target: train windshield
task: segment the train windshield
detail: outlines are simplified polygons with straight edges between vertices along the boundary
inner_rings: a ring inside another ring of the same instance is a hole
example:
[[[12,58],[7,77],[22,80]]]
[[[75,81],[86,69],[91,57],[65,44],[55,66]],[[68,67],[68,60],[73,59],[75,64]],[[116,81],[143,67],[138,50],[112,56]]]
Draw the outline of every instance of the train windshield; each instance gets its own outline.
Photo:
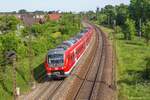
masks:
[[[63,65],[64,61],[64,55],[62,54],[52,54],[48,55],[48,61],[50,65]]]
[[[47,56],[52,59],[59,58],[63,58],[63,54],[51,54]]]

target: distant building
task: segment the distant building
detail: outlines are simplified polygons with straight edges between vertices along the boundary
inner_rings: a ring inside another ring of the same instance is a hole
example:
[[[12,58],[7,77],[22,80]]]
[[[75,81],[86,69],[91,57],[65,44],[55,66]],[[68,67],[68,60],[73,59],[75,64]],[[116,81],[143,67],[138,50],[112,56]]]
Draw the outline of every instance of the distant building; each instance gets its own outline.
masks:
[[[23,24],[30,25],[37,23],[41,24],[45,22],[45,18],[44,15],[40,15],[30,14],[16,14],[16,17],[20,19],[25,23]]]
[[[31,25],[35,23],[36,23],[36,21],[33,17],[33,15],[25,14],[21,14],[19,18],[23,21],[25,25]]]
[[[49,12],[48,14],[48,18],[51,20],[56,21],[60,20],[60,19],[62,15],[58,12],[52,11],[54,12]]]

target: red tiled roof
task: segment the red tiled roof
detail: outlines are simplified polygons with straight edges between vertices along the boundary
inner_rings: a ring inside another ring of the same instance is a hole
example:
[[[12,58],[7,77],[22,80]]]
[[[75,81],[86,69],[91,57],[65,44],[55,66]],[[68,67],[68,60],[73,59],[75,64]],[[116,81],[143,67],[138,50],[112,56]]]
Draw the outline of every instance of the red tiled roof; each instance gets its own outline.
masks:
[[[50,13],[52,14],[48,14],[50,20],[54,20],[55,21],[60,19],[61,18],[61,14],[57,13]]]

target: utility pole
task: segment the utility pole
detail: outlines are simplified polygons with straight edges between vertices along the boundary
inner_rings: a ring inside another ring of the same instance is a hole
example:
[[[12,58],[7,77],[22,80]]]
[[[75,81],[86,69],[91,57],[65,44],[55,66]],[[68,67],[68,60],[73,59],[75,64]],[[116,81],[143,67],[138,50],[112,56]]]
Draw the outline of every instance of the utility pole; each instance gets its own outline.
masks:
[[[142,21],[140,17],[139,22],[139,33],[140,39],[142,35],[141,31],[142,25]]]
[[[13,59],[12,57],[13,62],[12,60],[13,64],[13,90],[14,100],[16,100],[17,95],[16,94],[16,55],[14,55]]]
[[[6,55],[5,55],[7,59],[8,60],[12,63],[13,71],[13,76],[12,74],[13,78],[13,96],[14,100],[16,100],[17,96],[16,91],[16,55],[15,51],[11,51],[13,50],[6,52]]]
[[[116,32],[116,20],[113,20],[113,27]]]
[[[107,16],[107,21],[108,27],[110,24],[110,19],[108,14]]]
[[[96,20],[98,20],[98,19],[99,7],[97,7],[96,12]]]

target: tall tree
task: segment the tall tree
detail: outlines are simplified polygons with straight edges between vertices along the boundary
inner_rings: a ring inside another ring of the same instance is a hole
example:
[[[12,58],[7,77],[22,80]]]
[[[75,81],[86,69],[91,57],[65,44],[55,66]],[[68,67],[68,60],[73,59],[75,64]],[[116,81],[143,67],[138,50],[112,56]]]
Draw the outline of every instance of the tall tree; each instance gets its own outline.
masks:
[[[131,19],[128,18],[125,23],[125,28],[124,37],[126,40],[130,40],[134,37],[133,36],[136,32],[135,25],[135,21]]]
[[[21,9],[17,12],[20,14],[23,14],[27,13],[27,10],[23,9]]]
[[[139,32],[138,31],[139,34],[137,35],[141,35],[141,27],[142,23],[145,23],[147,21],[145,20],[150,20],[150,0],[131,0],[130,6],[129,7],[131,16],[136,22],[136,26]]]
[[[148,46],[150,39],[150,21],[148,21],[144,26],[143,24],[142,30],[143,28],[144,37]]]
[[[113,23],[114,18],[115,20],[115,13],[116,15],[115,7],[111,5],[106,5],[104,9],[102,9],[102,12],[107,15],[107,19],[108,25],[112,25]]]
[[[117,16],[116,17],[116,21],[118,25],[124,25],[126,20],[129,16],[129,14],[128,5],[120,4],[120,5],[115,7],[116,9]]]

